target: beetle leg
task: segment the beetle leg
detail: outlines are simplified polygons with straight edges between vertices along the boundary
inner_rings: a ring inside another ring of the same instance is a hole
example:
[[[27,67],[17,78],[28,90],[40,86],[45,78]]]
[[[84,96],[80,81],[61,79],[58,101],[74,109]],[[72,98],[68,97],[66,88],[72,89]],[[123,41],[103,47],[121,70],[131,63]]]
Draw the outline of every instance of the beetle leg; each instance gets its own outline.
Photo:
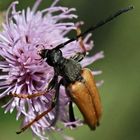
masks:
[[[30,95],[28,94],[21,94],[11,93],[10,96],[21,98],[26,99],[28,99],[26,98],[30,99],[41,96],[47,93],[47,91],[40,93],[35,93]]]
[[[55,125],[58,119],[59,113],[59,90],[62,83],[63,85],[63,79],[61,79],[58,84],[57,83],[55,89],[56,91],[56,92],[53,102],[55,106],[56,104],[55,111],[56,114],[54,120],[51,122],[50,127]]]
[[[58,104],[59,102],[58,103],[59,97],[59,88],[62,82],[62,80],[59,80],[61,81],[57,84],[56,85],[56,92],[51,104],[52,105],[48,108],[49,109],[43,112],[39,115],[26,125],[23,127],[22,127],[20,131],[19,131],[15,133],[19,134],[23,132],[36,122],[46,115],[51,111],[55,108],[53,107],[56,107],[57,116],[56,114],[55,118],[49,127],[53,126],[56,122],[57,121],[59,108],[58,106],[60,105]]]
[[[86,55],[86,49],[83,42],[82,37],[79,37],[78,42],[79,40],[79,44],[81,48],[83,51],[82,52],[78,52],[73,56],[70,58],[73,59],[78,62],[79,62],[84,59],[84,58]],[[77,26],[76,33],[77,31],[77,36],[81,34],[80,25],[80,23],[75,26]]]
[[[41,93],[42,92],[38,93],[35,93],[30,95],[28,94],[20,94],[12,93],[10,94],[11,96],[20,98],[27,99],[27,98],[30,99],[41,96],[45,94],[50,90],[54,88],[56,83],[57,83],[58,77],[56,71],[53,78],[48,85],[47,90],[46,91]]]
[[[79,40],[79,44],[81,48],[83,51],[84,52],[82,52],[85,57],[86,53],[86,49],[84,45],[82,37],[79,37],[78,42]],[[80,23],[75,26],[77,26],[76,33],[77,31],[77,36],[81,34],[80,24],[81,25]]]
[[[80,52],[77,52],[75,55],[70,58],[71,59],[75,60],[75,61],[79,62],[83,60],[85,56],[86,55]]]
[[[50,90],[54,88],[58,80],[58,75],[55,71],[54,76],[48,85],[47,91],[48,90]]]
[[[55,107],[53,103],[52,103],[50,107],[48,108],[49,109],[43,112],[39,115],[33,119],[33,120],[23,127],[22,126],[21,130],[16,132],[18,134],[22,133],[23,132],[36,122],[46,115],[51,111],[53,111],[51,110]]]
[[[69,117],[70,121],[71,122],[72,122],[76,120],[74,114],[72,103],[72,101],[70,101],[69,104],[69,113],[70,119]]]
[[[72,101],[70,101],[69,104],[69,118],[70,122],[75,122],[76,120],[74,114],[73,106],[72,105]],[[74,124],[70,125],[73,127],[76,127],[76,125]]]

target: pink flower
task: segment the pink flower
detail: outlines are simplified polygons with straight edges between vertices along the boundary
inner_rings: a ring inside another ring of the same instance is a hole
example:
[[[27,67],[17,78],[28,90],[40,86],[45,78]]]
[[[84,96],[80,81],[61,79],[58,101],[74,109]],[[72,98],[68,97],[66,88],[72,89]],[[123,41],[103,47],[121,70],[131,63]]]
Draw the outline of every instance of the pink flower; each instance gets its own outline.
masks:
[[[69,20],[78,17],[74,14],[75,8],[71,8],[56,6],[57,0],[55,0],[51,6],[43,10],[37,10],[41,0],[37,0],[32,8],[28,8],[25,10],[20,11],[16,11],[16,7],[17,1],[13,2],[9,7],[7,11],[6,18],[6,22],[2,24],[3,29],[0,33],[0,54],[3,59],[0,63],[0,68],[2,72],[2,75],[0,75],[0,90],[4,91],[0,94],[0,98],[4,97],[11,94],[19,94],[32,95],[32,94],[45,92],[46,88],[48,84],[52,78],[54,73],[53,68],[48,65],[45,61],[41,61],[38,51],[44,48],[49,49],[53,48],[69,39],[66,34],[72,30],[76,30],[76,25],[72,22],[61,22],[66,19]],[[51,90],[50,92],[44,95],[36,97],[31,99],[25,98],[26,99],[21,99],[17,97],[12,97],[7,104],[2,107],[5,108],[5,113],[9,111],[12,112],[15,108],[17,111],[17,115],[16,119],[18,120],[21,115],[24,116],[22,126],[26,125],[32,120],[39,114],[47,110],[52,101],[53,96],[55,91]],[[43,140],[49,138],[45,136],[45,131],[48,135],[52,131],[57,130],[59,133],[59,128],[56,123],[55,127],[50,127],[50,125],[55,116],[55,110],[53,110],[36,122],[30,127],[33,133]],[[59,106],[60,110],[59,117],[59,121],[63,123],[65,127],[72,122],[69,122],[68,106],[69,98],[65,93],[64,87],[61,87],[60,92],[60,101]],[[68,58],[73,55],[77,52],[81,51],[78,41],[74,41],[65,46],[62,50],[64,57]],[[103,58],[103,52],[101,52],[89,57],[87,56],[81,63],[82,66],[85,67],[90,64],[99,59]],[[85,46],[87,51],[91,50],[93,46],[93,42],[88,40],[92,34],[88,34],[83,40]],[[76,120],[75,124],[80,125],[82,121]],[[100,74],[102,71],[95,71],[94,74]]]

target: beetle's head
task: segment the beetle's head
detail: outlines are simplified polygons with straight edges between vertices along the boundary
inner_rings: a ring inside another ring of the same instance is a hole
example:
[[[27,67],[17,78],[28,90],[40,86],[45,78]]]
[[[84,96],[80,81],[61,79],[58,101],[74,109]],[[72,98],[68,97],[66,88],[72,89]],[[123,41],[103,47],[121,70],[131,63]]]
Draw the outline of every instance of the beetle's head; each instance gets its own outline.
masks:
[[[48,49],[43,49],[39,51],[39,54],[43,60],[44,59],[47,58],[48,54],[49,49],[48,51]]]
[[[62,54],[61,50],[57,49],[53,49],[49,50],[48,49],[44,49],[40,51],[39,55],[40,55],[42,59],[46,59],[46,61],[50,66],[54,66],[58,64],[61,60],[62,58]]]

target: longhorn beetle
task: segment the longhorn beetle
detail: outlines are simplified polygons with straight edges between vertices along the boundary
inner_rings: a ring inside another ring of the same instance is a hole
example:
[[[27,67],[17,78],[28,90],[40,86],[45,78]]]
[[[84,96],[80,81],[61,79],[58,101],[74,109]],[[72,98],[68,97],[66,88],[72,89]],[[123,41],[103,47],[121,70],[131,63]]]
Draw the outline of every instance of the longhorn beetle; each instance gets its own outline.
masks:
[[[71,99],[71,100],[69,104],[70,120],[71,122],[75,121],[75,120],[72,107],[72,101],[76,104],[83,116],[86,124],[90,127],[91,130],[94,130],[99,123],[102,112],[101,102],[94,78],[90,70],[86,68],[82,68],[80,64],[78,63],[85,57],[86,53],[86,51],[83,45],[81,37],[85,36],[87,33],[91,32],[109,22],[118,16],[134,8],[131,5],[130,7],[122,9],[118,11],[114,14],[108,17],[104,20],[99,22],[94,26],[90,27],[89,29],[82,33],[77,33],[79,34],[75,37],[61,44],[50,50],[49,49],[45,49],[41,50],[40,55],[42,59],[45,59],[46,63],[54,68],[54,76],[48,86],[47,91],[51,90],[51,89],[55,88],[55,95],[51,105],[50,106],[47,110],[39,115],[33,120],[23,127],[17,134],[19,134],[24,131],[41,118],[46,115],[55,107],[56,107],[56,112],[59,112],[58,107],[59,107],[58,103],[59,95],[59,89],[62,84],[65,87],[67,94]],[[59,50],[69,43],[76,40],[80,40],[81,46],[83,48],[83,52],[78,52],[75,56],[71,57],[68,59],[64,58],[61,50]],[[13,95],[13,96],[21,98],[31,98],[43,95],[44,94],[39,93],[37,94],[29,95],[24,97],[23,95],[21,96],[14,94]],[[57,119],[57,114],[56,117],[52,123],[51,126],[52,126],[56,123]],[[58,76],[62,77],[60,81],[58,81]]]

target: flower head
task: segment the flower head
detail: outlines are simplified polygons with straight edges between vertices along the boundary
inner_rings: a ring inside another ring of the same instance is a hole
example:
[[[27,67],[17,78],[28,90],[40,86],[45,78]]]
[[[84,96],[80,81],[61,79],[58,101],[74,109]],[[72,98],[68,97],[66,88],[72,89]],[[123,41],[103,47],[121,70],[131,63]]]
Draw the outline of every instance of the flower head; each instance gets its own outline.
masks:
[[[42,49],[50,49],[54,48],[58,45],[68,40],[67,33],[73,30],[77,30],[75,24],[69,20],[78,17],[74,14],[75,8],[71,8],[56,6],[57,0],[55,0],[51,6],[43,10],[37,10],[41,0],[37,0],[32,8],[27,8],[26,10],[18,11],[17,12],[16,7],[17,1],[12,3],[9,7],[6,14],[6,22],[2,24],[3,29],[0,33],[0,55],[4,59],[0,61],[0,67],[2,74],[0,77],[0,88],[3,92],[0,93],[0,98],[7,96],[16,94],[20,96],[25,95],[32,95],[38,93],[42,93],[46,92],[47,87],[54,74],[53,68],[48,65],[45,61],[42,61],[38,51]],[[24,116],[22,125],[24,126],[30,122],[39,114],[47,110],[52,102],[54,96],[55,90],[52,90],[46,93],[48,94],[43,94],[34,98],[20,98],[12,96],[12,97],[7,104],[3,106],[6,112],[10,111],[11,113],[15,108],[17,111],[17,115],[16,119],[19,119],[20,115]],[[54,109],[47,114],[36,122],[31,125],[31,129],[33,133],[38,136],[42,139],[48,139],[45,136],[45,131],[47,134],[54,130],[58,131],[60,130],[57,124],[51,128],[50,126],[56,114],[56,110]],[[68,105],[70,100],[65,91],[64,87],[60,87],[59,108],[60,111],[58,120],[64,124],[64,126],[69,126],[70,122],[69,120]],[[78,41],[73,41],[61,49],[64,57],[68,58],[76,53],[82,51],[80,47]],[[103,52],[100,52],[93,56],[87,57],[80,63],[84,67],[90,64],[99,59],[103,58]],[[83,40],[84,45],[87,51],[91,50],[93,46],[93,42],[88,40],[92,34],[88,34]],[[76,120],[75,124],[80,125],[82,121]],[[99,74],[101,71],[95,71],[94,74]],[[68,22],[62,22],[67,20]]]

